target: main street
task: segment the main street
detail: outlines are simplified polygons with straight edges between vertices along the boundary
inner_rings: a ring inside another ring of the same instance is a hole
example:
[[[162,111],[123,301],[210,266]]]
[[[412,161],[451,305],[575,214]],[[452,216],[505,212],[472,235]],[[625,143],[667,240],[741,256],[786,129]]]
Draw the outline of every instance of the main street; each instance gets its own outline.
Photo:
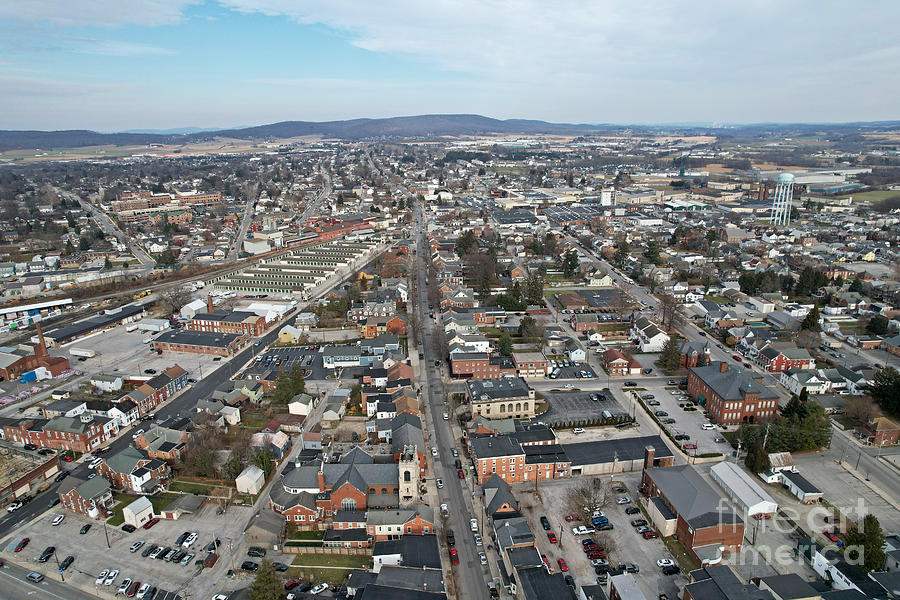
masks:
[[[446,524],[454,531],[460,564],[452,567],[456,576],[456,597],[468,599],[488,598],[486,571],[480,563],[470,527],[470,519],[475,517],[472,506],[472,491],[465,487],[466,480],[457,477],[454,459],[449,450],[456,446],[449,420],[443,420],[445,394],[440,369],[434,363],[443,364],[442,357],[438,356],[433,344],[429,343],[434,337],[434,319],[427,318],[428,306],[425,267],[424,261],[418,260],[416,275],[418,295],[415,302],[422,326],[417,342],[425,357],[419,361],[421,383],[427,407],[426,414],[430,419],[430,429],[432,433],[432,446],[438,448],[439,454],[434,461],[434,476],[444,479],[444,487],[438,490],[439,501],[448,505],[449,517]],[[418,256],[423,256],[425,251],[424,226],[421,204],[415,204],[415,230]],[[482,529],[485,546],[489,538]]]
[[[233,242],[226,257],[225,262],[230,263],[236,261],[239,255],[240,250],[254,215],[256,205],[259,195],[259,185],[257,181],[251,184],[252,190],[248,194],[244,213],[241,224],[236,234]]]

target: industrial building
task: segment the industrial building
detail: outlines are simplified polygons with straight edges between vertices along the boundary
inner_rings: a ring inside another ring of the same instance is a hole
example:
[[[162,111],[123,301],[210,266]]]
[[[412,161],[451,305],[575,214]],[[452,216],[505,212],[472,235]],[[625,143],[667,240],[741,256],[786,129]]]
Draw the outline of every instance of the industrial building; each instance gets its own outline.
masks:
[[[213,283],[214,289],[238,292],[277,294],[294,294],[301,295],[306,291],[324,282],[331,276],[343,268],[348,268],[360,258],[368,258],[379,246],[373,242],[364,242],[329,241],[297,249],[281,255],[262,260],[255,265],[213,278],[206,283]]]
[[[772,515],[777,511],[778,505],[753,479],[753,478],[734,463],[728,462],[721,462],[712,467],[710,473],[712,478],[741,509],[749,516],[759,515]]]
[[[67,326],[58,328],[44,335],[51,345],[57,347],[65,343],[92,333],[113,327],[140,319],[144,313],[144,306],[139,304],[130,304],[112,309],[105,309],[95,316],[87,318]]]

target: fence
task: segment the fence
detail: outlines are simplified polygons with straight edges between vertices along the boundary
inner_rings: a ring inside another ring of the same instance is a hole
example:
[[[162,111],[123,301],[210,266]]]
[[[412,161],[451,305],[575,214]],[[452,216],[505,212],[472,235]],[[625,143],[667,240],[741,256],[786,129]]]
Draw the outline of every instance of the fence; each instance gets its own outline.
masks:
[[[284,553],[299,554],[305,554],[309,553],[313,554],[334,555],[372,555],[372,548],[355,548],[335,547],[313,546],[289,546],[290,540],[283,545],[282,550]]]

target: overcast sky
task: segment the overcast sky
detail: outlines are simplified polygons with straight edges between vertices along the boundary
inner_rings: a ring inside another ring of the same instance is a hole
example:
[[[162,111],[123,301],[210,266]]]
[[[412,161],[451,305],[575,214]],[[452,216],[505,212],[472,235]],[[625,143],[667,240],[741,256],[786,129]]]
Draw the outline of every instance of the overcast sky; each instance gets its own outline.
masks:
[[[285,120],[324,120],[437,113],[476,113],[494,117],[587,123],[760,122],[808,122],[900,119],[900,1],[835,2],[827,0],[741,0],[737,2],[696,0],[417,0],[0,0],[0,129],[92,129],[104,131],[150,128],[245,126]]]

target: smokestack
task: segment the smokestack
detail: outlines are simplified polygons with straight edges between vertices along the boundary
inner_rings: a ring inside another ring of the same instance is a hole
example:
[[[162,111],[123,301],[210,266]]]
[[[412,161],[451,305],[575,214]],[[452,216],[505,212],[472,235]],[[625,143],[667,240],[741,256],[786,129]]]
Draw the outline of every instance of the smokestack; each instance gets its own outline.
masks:
[[[43,335],[42,328],[39,322],[35,324],[38,337],[39,341],[37,346],[35,349],[35,356],[46,357],[49,355],[46,345],[45,339]]]
[[[653,467],[654,460],[655,456],[655,448],[651,445],[645,446],[644,461],[643,467],[645,470]]]
[[[211,295],[211,294],[207,296],[207,308],[209,313],[213,313],[214,312],[214,308],[213,299]]]

